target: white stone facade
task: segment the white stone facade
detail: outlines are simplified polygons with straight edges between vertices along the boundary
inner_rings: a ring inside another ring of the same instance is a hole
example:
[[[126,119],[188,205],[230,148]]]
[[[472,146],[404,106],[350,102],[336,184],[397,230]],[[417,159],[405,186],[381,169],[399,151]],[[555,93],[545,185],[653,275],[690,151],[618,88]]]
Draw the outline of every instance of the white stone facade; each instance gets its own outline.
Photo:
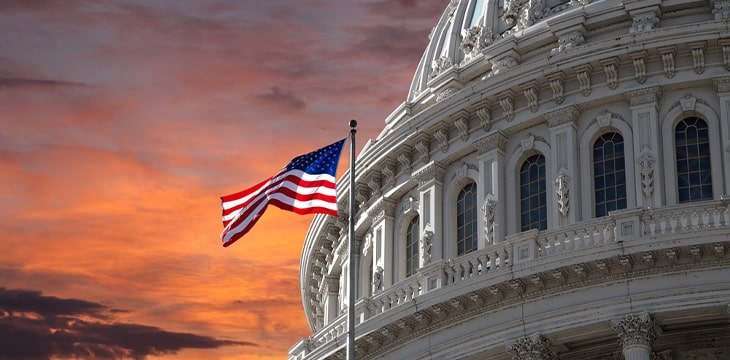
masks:
[[[384,131],[366,145],[358,159],[356,182],[356,244],[359,256],[348,270],[347,208],[349,176],[338,183],[341,217],[316,216],[306,237],[301,262],[301,297],[313,335],[291,347],[289,360],[344,359],[347,324],[348,271],[356,271],[356,357],[362,359],[730,359],[730,119],[730,1],[679,1],[657,0],[608,1],[490,0],[451,0],[434,30],[405,102],[388,117]],[[598,215],[594,146],[605,134],[619,134],[623,142],[624,206]],[[706,127],[703,185],[704,198],[688,203],[681,190],[688,186],[678,174],[678,128],[686,119],[700,119]],[[537,154],[544,160],[544,227],[524,231],[521,167]],[[457,209],[461,191],[471,184],[476,184],[477,249],[460,255]],[[417,269],[407,277],[407,236],[413,219],[417,218]]]

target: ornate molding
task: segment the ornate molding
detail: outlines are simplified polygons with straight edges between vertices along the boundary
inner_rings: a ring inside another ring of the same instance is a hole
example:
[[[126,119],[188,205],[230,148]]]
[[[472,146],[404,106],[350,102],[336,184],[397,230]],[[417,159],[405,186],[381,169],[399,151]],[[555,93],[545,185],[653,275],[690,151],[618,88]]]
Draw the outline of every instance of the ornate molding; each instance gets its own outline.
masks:
[[[632,26],[629,33],[638,33],[653,30],[659,22],[659,18],[654,10],[635,14],[632,17]]]
[[[434,230],[431,224],[427,223],[424,227],[423,231],[423,235],[421,241],[421,253],[422,261],[423,265],[429,264],[431,260],[431,255],[432,241],[434,234]]]
[[[420,187],[421,186],[425,185],[432,181],[442,181],[445,171],[444,167],[437,163],[431,163],[418,170],[413,176],[418,182]]]
[[[636,314],[628,314],[624,317],[620,319],[615,319],[610,321],[610,327],[618,333],[620,344],[625,348],[631,346],[644,346],[650,349],[656,337],[657,329],[656,322],[648,312],[643,312]]]
[[[448,151],[449,145],[449,137],[448,130],[444,127],[437,129],[433,134],[433,136],[436,140],[438,142],[438,146],[440,150],[444,153]]]
[[[670,46],[666,47],[663,47],[656,49],[660,52],[664,71],[665,77],[670,79],[674,77],[676,74],[675,66],[676,48],[675,46]]]
[[[635,76],[638,82],[642,84],[647,81],[646,68],[646,58],[647,56],[646,51],[630,54],[634,68],[635,72]]]
[[[575,105],[571,104],[555,110],[554,110],[544,114],[543,117],[548,123],[548,127],[553,128],[564,124],[571,123],[575,123],[578,119],[581,113],[580,109]]]
[[[581,32],[576,30],[560,35],[556,47],[551,50],[551,54],[555,55],[556,54],[564,52],[568,50],[585,44],[585,40],[584,36]]]
[[[486,106],[483,106],[479,108],[474,112],[479,120],[481,126],[482,126],[483,130],[488,131],[491,129],[492,123],[491,112],[490,108]]]
[[[399,153],[397,157],[397,160],[400,165],[401,171],[397,172],[400,174],[401,173],[410,173],[412,168],[411,157],[411,152],[410,148],[407,148]]]
[[[592,91],[591,84],[591,76],[592,68],[590,64],[583,64],[573,68],[576,73],[577,81],[578,81],[580,90],[582,95],[586,97],[590,95]]]
[[[431,72],[430,77],[433,78],[437,76],[449,68],[453,67],[453,60],[446,56],[441,56],[433,61],[431,67]]]
[[[381,171],[384,177],[383,182],[384,186],[394,186],[396,179],[397,169],[396,162],[391,159],[385,160],[385,162]]]
[[[569,189],[571,178],[565,170],[561,170],[556,178],[553,183],[555,187],[555,191],[557,196],[556,200],[560,214],[564,216],[568,216],[569,208],[570,194]]]
[[[458,132],[459,138],[463,141],[467,141],[470,135],[469,131],[469,127],[468,118],[465,116],[458,116],[454,122],[454,126],[455,126]]]
[[[430,137],[426,134],[422,133],[417,135],[414,146],[418,154],[418,161],[423,162],[427,162],[430,157]]]
[[[497,149],[505,151],[509,138],[501,132],[495,132],[495,133],[488,135],[477,140],[473,143],[477,148],[479,154],[484,154],[490,151]]]
[[[565,98],[564,93],[564,75],[561,71],[550,75],[548,75],[549,83],[551,89],[553,93],[553,101],[558,104],[562,104]]]
[[[533,335],[520,338],[513,343],[506,346],[507,351],[514,353],[515,355],[512,359],[519,360],[551,360],[556,359],[555,353],[552,351],[550,341],[540,334],[533,334]]]
[[[639,89],[631,90],[624,93],[627,100],[631,106],[637,106],[651,104],[657,105],[661,97],[661,89],[659,85],[655,85],[653,86],[647,87]]]
[[[716,21],[725,21],[730,20],[730,1],[713,1],[713,8],[712,12]]]
[[[514,108],[514,102],[513,97],[514,95],[512,91],[508,91],[503,93],[499,100],[500,105],[503,109],[506,121],[509,122],[513,121],[515,117]]]
[[[700,41],[701,42],[688,43],[687,45],[691,50],[694,71],[698,74],[702,74],[705,70],[705,60],[704,53],[706,46],[706,42]]]
[[[484,216],[484,227],[486,243],[490,245],[495,243],[494,234],[494,228],[496,211],[497,201],[493,199],[491,194],[489,194],[482,207],[482,209]]]
[[[532,113],[537,112],[539,106],[538,91],[539,87],[537,81],[533,81],[535,80],[520,85],[523,90],[523,94],[527,101],[528,107]]]
[[[509,55],[498,59],[498,60],[492,62],[492,76],[495,76],[501,73],[507,72],[513,69],[519,65],[517,59],[510,55]]]
[[[716,77],[712,79],[714,84],[716,88],[717,93],[730,93],[730,76],[726,76],[722,77]]]
[[[619,59],[616,57],[605,59],[600,61],[603,67],[607,80],[607,85],[611,90],[615,90],[618,85],[618,70],[620,63]]]
[[[476,25],[467,29],[463,29],[461,34],[462,38],[461,42],[459,46],[465,56],[465,62],[475,57],[480,54],[482,50],[492,43],[493,39],[493,35],[491,29],[483,27],[479,25]]]

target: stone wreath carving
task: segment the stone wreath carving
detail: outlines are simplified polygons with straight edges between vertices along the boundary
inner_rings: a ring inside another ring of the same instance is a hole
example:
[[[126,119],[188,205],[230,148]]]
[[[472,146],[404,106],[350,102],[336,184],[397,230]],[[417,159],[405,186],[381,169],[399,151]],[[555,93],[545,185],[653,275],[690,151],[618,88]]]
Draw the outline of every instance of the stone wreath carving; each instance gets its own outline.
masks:
[[[567,216],[569,211],[569,184],[571,179],[565,172],[561,172],[555,180],[554,182],[557,199],[558,208],[561,215]]]

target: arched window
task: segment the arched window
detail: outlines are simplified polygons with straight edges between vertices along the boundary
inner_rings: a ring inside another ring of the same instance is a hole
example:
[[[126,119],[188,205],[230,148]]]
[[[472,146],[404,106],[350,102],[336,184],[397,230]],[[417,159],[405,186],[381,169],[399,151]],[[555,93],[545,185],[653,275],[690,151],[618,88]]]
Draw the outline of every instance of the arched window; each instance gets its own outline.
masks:
[[[595,141],[593,148],[593,169],[595,204],[595,216],[600,217],[608,215],[608,212],[619,209],[623,209],[627,207],[627,197],[624,150],[624,139],[619,133],[613,132],[604,134]]]
[[[547,227],[546,185],[546,174],[545,157],[540,154],[532,156],[524,161],[520,169],[520,203],[521,231],[531,230],[529,229],[545,230]]]
[[[478,223],[477,219],[478,215],[477,210],[477,188],[475,183],[471,183],[462,188],[457,198],[457,255],[462,255],[477,250],[477,245]]]
[[[703,119],[696,117],[682,119],[675,127],[675,142],[678,197],[680,203],[712,199],[712,186],[709,136],[707,123]]]
[[[417,215],[411,219],[410,225],[409,223],[406,234],[406,277],[413,275],[419,266],[419,219]]]

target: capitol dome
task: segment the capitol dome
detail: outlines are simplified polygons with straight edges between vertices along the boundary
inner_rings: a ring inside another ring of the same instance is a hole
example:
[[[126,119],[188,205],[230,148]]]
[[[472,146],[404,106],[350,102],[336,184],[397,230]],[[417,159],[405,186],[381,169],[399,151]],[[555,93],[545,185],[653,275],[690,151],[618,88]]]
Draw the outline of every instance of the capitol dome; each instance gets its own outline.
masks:
[[[381,135],[368,142],[358,157],[355,178],[355,256],[350,267],[348,243],[349,173],[338,182],[340,217],[316,215],[306,236],[300,267],[301,297],[312,336],[293,345],[288,360],[345,359],[349,287],[355,288],[357,359],[560,359],[567,360],[606,359],[649,360],[730,359],[730,5],[730,1],[634,0],[451,0],[435,26],[404,102],[387,118]],[[349,272],[354,272],[358,281],[349,283]]]

